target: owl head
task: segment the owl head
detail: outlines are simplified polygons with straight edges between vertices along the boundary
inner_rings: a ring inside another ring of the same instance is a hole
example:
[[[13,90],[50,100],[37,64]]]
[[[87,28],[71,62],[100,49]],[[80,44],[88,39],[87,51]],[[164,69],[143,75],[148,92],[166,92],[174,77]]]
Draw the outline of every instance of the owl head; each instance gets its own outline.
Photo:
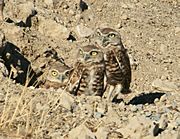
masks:
[[[107,47],[109,44],[112,45],[116,46],[122,44],[121,40],[121,36],[120,35],[116,30],[109,28],[101,28],[103,29],[97,28],[94,34],[95,40],[96,41],[98,45],[105,47]]]
[[[53,62],[49,64],[49,68],[46,76],[47,81],[55,83],[64,84],[66,84],[68,81],[70,76],[71,70],[71,68],[66,65],[61,63],[57,61]]]
[[[87,46],[80,47],[78,51],[78,60],[83,63],[98,63],[104,60],[103,55],[103,53],[100,48],[95,45],[85,45]]]

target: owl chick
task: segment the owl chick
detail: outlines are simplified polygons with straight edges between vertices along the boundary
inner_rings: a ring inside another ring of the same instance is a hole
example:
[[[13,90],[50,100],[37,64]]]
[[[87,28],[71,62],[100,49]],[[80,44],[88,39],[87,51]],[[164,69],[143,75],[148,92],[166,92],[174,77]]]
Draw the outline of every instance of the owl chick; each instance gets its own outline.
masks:
[[[76,89],[75,95],[81,95],[83,94],[88,96],[95,95],[102,96],[104,91],[104,77],[105,69],[103,53],[96,45],[85,45],[87,46],[81,47],[79,48],[77,56],[77,61],[75,65],[74,72],[74,73],[71,80],[73,81],[71,86],[74,86]]]
[[[94,36],[95,41],[102,50],[104,52],[104,56],[106,71],[107,85],[107,89],[109,93],[108,99],[112,98],[113,95],[115,97],[120,92],[122,93],[126,93],[130,91],[129,89],[131,81],[131,70],[129,56],[128,57],[127,51],[124,47],[121,41],[121,38],[119,33],[113,29],[109,28],[104,28],[100,29],[98,28],[95,32],[93,38]]]
[[[51,61],[48,65],[47,69],[46,70],[43,75],[44,75],[44,80],[45,80],[43,85],[41,87],[49,88],[51,87],[55,89],[61,88],[63,89],[68,86],[67,85],[69,80],[71,69],[70,67],[64,64],[59,62],[60,61]]]

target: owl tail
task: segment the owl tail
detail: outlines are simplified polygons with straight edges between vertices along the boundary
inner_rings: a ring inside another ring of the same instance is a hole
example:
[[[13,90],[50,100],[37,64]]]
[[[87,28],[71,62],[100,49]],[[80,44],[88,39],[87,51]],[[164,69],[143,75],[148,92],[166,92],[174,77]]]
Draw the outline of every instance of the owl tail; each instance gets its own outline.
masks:
[[[125,83],[122,88],[121,93],[123,94],[127,94],[131,93],[130,84],[129,83]]]

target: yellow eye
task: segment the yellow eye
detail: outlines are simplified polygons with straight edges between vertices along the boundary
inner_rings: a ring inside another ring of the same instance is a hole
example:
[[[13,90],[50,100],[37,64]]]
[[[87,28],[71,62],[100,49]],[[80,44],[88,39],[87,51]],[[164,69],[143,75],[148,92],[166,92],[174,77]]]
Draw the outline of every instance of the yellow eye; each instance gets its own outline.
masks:
[[[58,74],[59,73],[55,70],[52,70],[51,73],[52,76],[56,77]]]
[[[116,34],[112,33],[108,35],[108,37],[113,38],[116,36],[114,35]]]
[[[92,56],[96,56],[98,53],[99,52],[93,51],[90,53]]]

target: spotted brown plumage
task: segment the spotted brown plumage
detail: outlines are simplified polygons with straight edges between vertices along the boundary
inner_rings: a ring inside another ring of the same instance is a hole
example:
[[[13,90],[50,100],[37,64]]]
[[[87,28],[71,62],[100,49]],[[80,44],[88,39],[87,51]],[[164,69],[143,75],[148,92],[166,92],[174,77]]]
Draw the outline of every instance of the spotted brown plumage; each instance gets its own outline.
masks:
[[[111,28],[98,28],[95,32],[92,38],[92,39],[102,50],[104,54],[105,65],[107,82],[107,88],[108,88],[110,92],[109,97],[120,92],[125,93],[130,92],[130,89],[129,89],[131,81],[131,70],[129,58],[127,51],[123,45],[121,39],[120,34],[115,30]]]
[[[44,83],[40,86],[42,87],[49,88],[51,87],[55,89],[61,88],[64,89],[68,86],[68,82],[70,77],[71,72],[71,68],[65,64],[58,61],[50,61],[48,64],[44,73],[42,76],[43,76],[43,81]]]
[[[75,86],[77,87],[76,94],[77,95],[81,95],[83,94],[88,96],[95,95],[102,96],[104,91],[104,84],[103,79],[104,81],[105,68],[103,54],[102,52],[97,46],[93,45],[87,45],[83,47],[80,47],[77,56],[77,62],[79,65],[76,69],[76,71],[75,72],[78,77],[76,83],[79,83]]]

